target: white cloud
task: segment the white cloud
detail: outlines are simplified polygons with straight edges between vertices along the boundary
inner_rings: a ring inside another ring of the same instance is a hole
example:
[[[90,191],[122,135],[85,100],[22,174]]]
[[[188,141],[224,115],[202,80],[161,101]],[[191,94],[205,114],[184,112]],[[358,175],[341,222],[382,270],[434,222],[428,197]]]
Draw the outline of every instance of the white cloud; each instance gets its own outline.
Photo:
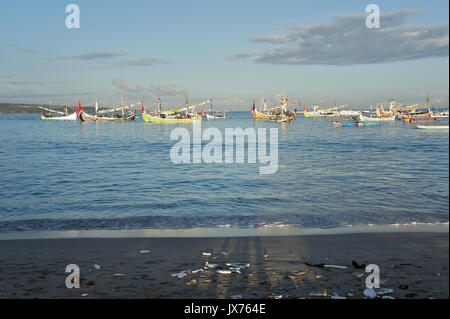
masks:
[[[381,14],[381,29],[368,29],[365,24],[366,14],[358,14],[339,16],[332,22],[311,24],[291,27],[289,33],[282,35],[272,35],[260,36],[250,39],[251,42],[273,44],[273,48],[261,51],[254,54],[246,53],[239,53],[232,56],[228,60],[237,60],[252,57],[254,62],[259,63],[295,65],[338,65],[371,64],[410,60],[429,57],[448,57],[449,37],[448,25],[428,25],[412,26],[407,24],[413,15],[421,14],[424,10],[411,9]]]
[[[118,80],[116,79],[112,81],[112,85],[116,86],[126,91],[135,93],[140,92],[144,89],[143,88],[137,85],[135,85],[124,80]]]
[[[169,84],[169,85],[160,86],[156,87],[151,87],[150,90],[152,92],[158,96],[168,96],[183,95],[187,95],[188,93],[186,89],[184,88]]]

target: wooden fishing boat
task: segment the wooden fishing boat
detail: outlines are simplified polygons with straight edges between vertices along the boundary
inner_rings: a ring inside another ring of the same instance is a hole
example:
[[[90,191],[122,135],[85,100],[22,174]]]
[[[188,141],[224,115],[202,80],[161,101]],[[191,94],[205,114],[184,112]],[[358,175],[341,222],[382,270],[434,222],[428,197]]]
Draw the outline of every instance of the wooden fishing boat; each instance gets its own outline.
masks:
[[[74,112],[72,114],[60,116],[47,116],[42,113],[41,114],[40,118],[43,120],[77,120],[77,114],[78,113]]]
[[[184,107],[184,108],[166,111],[164,112],[161,111],[161,101],[158,97],[158,111],[154,113],[147,113],[142,105],[142,117],[145,122],[154,123],[190,123],[197,122],[202,120],[202,114],[188,113],[195,108],[206,104],[212,102],[211,99],[201,103]],[[186,100],[187,103],[187,97]]]
[[[136,114],[134,113],[122,116],[123,115],[118,114],[109,116],[93,115],[87,113],[82,110],[79,115],[80,120],[84,122],[108,122],[127,121],[131,121],[136,119]]]
[[[442,119],[437,117],[418,117],[420,118],[414,117],[402,117],[403,121],[410,123],[428,122],[439,121],[443,120]]]
[[[426,126],[418,125],[417,128],[423,130],[449,130],[449,126],[447,125],[448,126],[441,125],[443,126],[434,126],[428,125]]]
[[[140,102],[126,106],[123,106],[109,109],[105,109],[99,110],[98,106],[98,102],[96,100],[95,110],[95,114],[89,114],[81,109],[81,105],[79,105],[80,112],[79,117],[82,122],[108,122],[127,121],[131,121],[136,119],[136,110],[132,113],[125,114],[124,110],[132,108],[138,105]],[[121,114],[112,114],[117,112],[121,110]],[[102,114],[107,114],[111,113],[112,115],[107,116]],[[123,101],[123,95],[122,98]]]
[[[344,122],[338,121],[332,121],[333,125],[337,127],[342,127],[346,126],[351,127],[351,126],[355,127],[364,125],[364,123],[355,121],[348,121]]]
[[[375,117],[367,117],[362,114],[361,113],[359,117],[362,122],[390,122],[395,121],[396,117],[395,116],[387,117],[381,117],[383,118]]]
[[[44,114],[42,111],[40,117],[43,120],[76,120],[77,118],[77,110],[69,115],[68,110],[67,104],[66,107],[65,112],[57,111],[52,109],[39,106],[39,108],[45,111],[49,112],[49,114]],[[55,116],[52,114],[58,114],[61,116]]]

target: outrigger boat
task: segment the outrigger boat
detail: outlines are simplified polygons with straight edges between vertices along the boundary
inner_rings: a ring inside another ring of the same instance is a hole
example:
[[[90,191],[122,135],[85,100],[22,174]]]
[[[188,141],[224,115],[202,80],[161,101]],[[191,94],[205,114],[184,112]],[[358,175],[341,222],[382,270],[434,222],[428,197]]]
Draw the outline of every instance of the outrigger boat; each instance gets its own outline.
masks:
[[[396,117],[395,116],[387,117],[367,117],[362,114],[361,113],[359,117],[362,122],[388,122],[395,121]]]
[[[449,130],[449,126],[448,125],[446,126],[424,126],[418,125],[417,128],[423,130]]]
[[[283,91],[282,93],[281,106],[277,106],[269,109],[267,109],[266,99],[264,100],[265,104],[264,105],[264,109],[259,111],[256,108],[254,101],[251,107],[251,114],[255,120],[269,120],[275,122],[288,122],[296,119],[296,113],[288,110],[288,107],[299,102],[296,101],[289,105],[288,100]]]
[[[68,112],[68,108],[66,104],[65,112],[62,112],[40,106],[38,107],[41,109],[50,113],[59,114],[63,116],[54,116],[50,114],[45,115],[42,111],[40,117],[43,120],[77,120],[77,110],[74,112],[70,114]]]
[[[416,118],[410,117],[402,117],[403,121],[410,123],[428,122],[439,121],[443,120],[442,119],[437,117],[414,117]]]
[[[134,113],[125,114],[123,110],[132,108],[143,102],[140,102],[126,106],[123,106],[109,109],[105,109],[99,110],[98,106],[98,102],[96,100],[95,110],[95,114],[93,115],[87,113],[81,109],[81,103],[79,106],[80,111],[79,116],[80,120],[84,122],[108,122],[127,121],[131,121],[136,119],[136,110],[134,110]],[[104,116],[101,114],[114,113],[119,111],[121,111],[121,114],[115,114],[108,116]],[[123,102],[123,95],[122,100]]]
[[[312,106],[314,110],[310,112],[306,110],[306,106],[304,109],[304,116],[305,118],[318,117],[339,117],[340,115],[338,111],[340,108],[344,108],[346,106],[336,106],[332,108],[324,109],[320,110],[318,105]]]
[[[212,104],[211,102],[210,108],[210,112],[205,114],[206,119],[210,120],[211,119],[226,119],[227,117],[227,113],[226,111],[222,112],[213,112],[213,109]],[[186,104],[187,106],[187,103]]]
[[[158,111],[152,114],[145,111],[144,106],[142,106],[142,117],[145,122],[158,123],[190,123],[200,121],[202,120],[202,114],[193,113],[189,113],[189,110],[193,110],[195,108],[206,104],[212,102],[211,99],[201,103],[184,107],[184,108],[162,112],[161,109],[161,101],[158,97]]]

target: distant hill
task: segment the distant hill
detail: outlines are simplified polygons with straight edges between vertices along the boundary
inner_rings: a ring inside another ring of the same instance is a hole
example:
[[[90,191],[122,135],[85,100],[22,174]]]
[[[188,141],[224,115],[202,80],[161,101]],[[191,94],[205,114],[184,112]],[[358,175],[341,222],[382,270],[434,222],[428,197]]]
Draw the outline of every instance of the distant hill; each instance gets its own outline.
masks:
[[[47,105],[37,104],[24,104],[4,103],[0,103],[0,114],[6,114],[29,113],[41,113],[41,109],[37,107],[40,106],[48,107]],[[65,107],[66,106],[57,106],[53,105],[51,108],[58,111],[64,111]],[[88,112],[93,110],[93,108],[91,107],[83,107],[84,110],[88,111]],[[75,109],[69,107],[69,111],[73,111]]]

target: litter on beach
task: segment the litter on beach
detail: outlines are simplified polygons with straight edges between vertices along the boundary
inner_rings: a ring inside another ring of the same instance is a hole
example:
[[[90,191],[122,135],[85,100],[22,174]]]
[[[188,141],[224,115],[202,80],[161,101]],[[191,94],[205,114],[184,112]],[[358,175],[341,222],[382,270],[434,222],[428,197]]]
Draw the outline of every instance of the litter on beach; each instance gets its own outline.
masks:
[[[308,295],[311,297],[327,297],[329,295],[327,291],[323,291],[325,292],[312,292]]]
[[[177,273],[173,273],[172,272],[171,277],[177,277],[181,279],[182,278],[186,276],[187,274],[187,272],[186,271],[182,271]]]
[[[194,274],[199,273],[199,272],[203,272],[205,270],[203,269],[199,269],[191,271],[193,275]]]
[[[381,288],[377,290],[376,289],[376,294],[379,295],[384,295],[389,294],[394,292],[394,290],[389,288]]]
[[[216,264],[213,264],[206,262],[205,265],[206,268],[216,268],[220,265]]]
[[[150,253],[150,250],[141,250],[140,253],[142,254],[146,254]]]
[[[365,296],[372,299],[373,297],[374,299],[377,295],[374,289],[370,288],[366,288],[368,289],[365,289],[363,293],[364,295]]]
[[[203,252],[202,255],[205,256],[211,256],[211,253],[209,252]]]
[[[113,275],[113,276],[118,277],[124,277],[125,275],[120,273],[116,273],[114,274]]]
[[[101,269],[101,266],[97,264],[94,264],[93,267],[98,270]]]
[[[346,266],[334,265],[330,265],[326,264],[322,266],[325,268],[341,269],[348,269],[348,267]]]
[[[227,275],[231,275],[232,273],[232,271],[230,270],[218,270],[216,271],[218,274]]]
[[[226,263],[226,266],[235,268],[239,268],[243,269],[251,267],[249,263]]]

